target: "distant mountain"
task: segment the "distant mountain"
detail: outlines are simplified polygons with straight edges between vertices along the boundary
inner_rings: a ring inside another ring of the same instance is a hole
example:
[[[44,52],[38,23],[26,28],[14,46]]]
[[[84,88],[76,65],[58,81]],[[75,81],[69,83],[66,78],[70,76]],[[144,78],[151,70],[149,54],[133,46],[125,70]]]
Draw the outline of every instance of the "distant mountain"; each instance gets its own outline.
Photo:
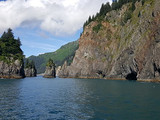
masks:
[[[63,46],[59,49],[57,51],[43,54],[36,56],[31,56],[27,59],[32,60],[33,60],[35,64],[37,71],[37,73],[44,73],[46,64],[48,60],[48,59],[52,58],[50,59],[54,59],[53,60],[56,65],[57,66],[59,66],[63,65],[64,61],[68,61],[67,62],[69,65],[72,61],[75,54],[75,52],[78,48],[78,41],[73,41],[75,42],[71,42]]]

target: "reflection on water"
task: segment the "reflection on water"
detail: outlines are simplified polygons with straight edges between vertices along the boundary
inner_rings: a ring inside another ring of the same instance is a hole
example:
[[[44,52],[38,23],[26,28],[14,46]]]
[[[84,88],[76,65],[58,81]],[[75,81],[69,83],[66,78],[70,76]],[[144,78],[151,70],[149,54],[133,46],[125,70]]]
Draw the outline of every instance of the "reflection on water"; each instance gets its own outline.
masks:
[[[48,79],[40,77],[35,78],[29,78],[18,80],[0,80],[0,90],[1,88],[0,97],[0,119],[43,119],[41,120],[50,119],[77,119],[75,120],[84,119],[93,119],[97,120],[102,119],[102,120],[107,119],[112,120],[136,119],[142,120],[159,119],[160,117],[160,98],[159,94],[160,88],[160,84],[154,83],[145,83],[125,81],[102,80],[98,79],[62,79],[58,78],[54,79]]]

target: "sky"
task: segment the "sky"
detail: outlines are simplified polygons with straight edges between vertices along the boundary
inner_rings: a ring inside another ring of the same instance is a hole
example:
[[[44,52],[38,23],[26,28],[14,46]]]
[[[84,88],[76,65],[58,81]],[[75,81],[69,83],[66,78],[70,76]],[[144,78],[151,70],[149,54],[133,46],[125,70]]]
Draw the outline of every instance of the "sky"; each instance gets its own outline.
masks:
[[[110,2],[113,0],[0,0],[0,35],[9,28],[13,30],[14,35],[16,38],[19,37],[22,43],[21,47],[24,52],[24,55],[27,57],[33,55],[37,55],[42,54],[48,52],[52,52],[56,50],[66,43],[77,40],[80,36],[80,34],[83,30],[82,28],[84,23],[88,18],[91,14],[91,16],[97,13],[101,7],[102,3]]]

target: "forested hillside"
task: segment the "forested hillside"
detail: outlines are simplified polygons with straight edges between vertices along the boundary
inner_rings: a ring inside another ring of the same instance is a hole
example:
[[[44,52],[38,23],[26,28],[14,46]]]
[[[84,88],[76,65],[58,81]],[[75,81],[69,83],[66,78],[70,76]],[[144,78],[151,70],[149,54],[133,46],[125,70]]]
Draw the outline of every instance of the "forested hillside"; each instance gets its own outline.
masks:
[[[78,48],[78,41],[73,41],[75,42],[71,42],[63,46],[59,49],[57,51],[48,53],[42,54],[38,56],[31,56],[27,59],[32,60],[33,60],[35,64],[37,71],[37,73],[44,73],[46,64],[49,59],[53,59],[53,60],[57,67],[58,66],[59,66],[63,64],[65,60],[66,61],[67,61],[69,65],[71,63],[75,54],[75,52]]]

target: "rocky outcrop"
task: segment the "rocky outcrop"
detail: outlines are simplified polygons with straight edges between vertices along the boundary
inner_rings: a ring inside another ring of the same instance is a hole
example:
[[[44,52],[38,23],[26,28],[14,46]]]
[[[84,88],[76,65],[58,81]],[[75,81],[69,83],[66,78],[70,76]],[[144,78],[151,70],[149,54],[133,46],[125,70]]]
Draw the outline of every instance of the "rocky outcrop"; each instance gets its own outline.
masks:
[[[25,77],[24,72],[24,68],[23,63],[18,60],[15,60],[15,61],[11,63],[7,63],[3,61],[0,61],[0,78],[13,79],[17,79],[24,78]]]
[[[61,72],[61,68],[63,67],[59,66],[56,68],[56,76],[59,76],[59,72]]]
[[[26,68],[24,69],[25,73],[25,76],[28,77],[36,77],[37,76],[37,72],[35,68]]]
[[[29,59],[26,59],[25,64],[25,68],[24,69],[26,78],[27,77],[36,77],[37,76],[37,72],[34,61],[31,60],[30,62]]]
[[[64,77],[68,77],[69,75],[68,76],[68,71],[71,71],[66,69],[68,68],[67,63],[67,62],[66,60],[61,68],[60,66],[57,72],[57,76],[62,77],[63,76]]]
[[[56,76],[55,66],[47,66],[45,71],[44,76],[46,78],[55,78]]]
[[[131,5],[132,4],[127,4],[123,6],[121,10],[117,11],[111,11],[105,16],[105,20],[100,23],[96,21],[91,22],[90,24],[86,26],[82,35],[79,40],[79,48],[76,52],[74,59],[70,66],[66,66],[66,64],[61,68],[61,72],[59,72],[59,77],[97,78],[110,78],[134,80],[139,79],[160,79],[160,19],[160,0],[147,0],[143,6],[141,2],[136,2],[136,8],[133,13],[131,19],[127,23],[123,24],[123,20],[126,13]],[[93,29],[101,23],[101,27],[98,32]]]
[[[55,69],[56,67],[52,59],[49,59],[46,65],[46,69],[44,75],[45,78],[55,78],[56,76],[56,70]]]

